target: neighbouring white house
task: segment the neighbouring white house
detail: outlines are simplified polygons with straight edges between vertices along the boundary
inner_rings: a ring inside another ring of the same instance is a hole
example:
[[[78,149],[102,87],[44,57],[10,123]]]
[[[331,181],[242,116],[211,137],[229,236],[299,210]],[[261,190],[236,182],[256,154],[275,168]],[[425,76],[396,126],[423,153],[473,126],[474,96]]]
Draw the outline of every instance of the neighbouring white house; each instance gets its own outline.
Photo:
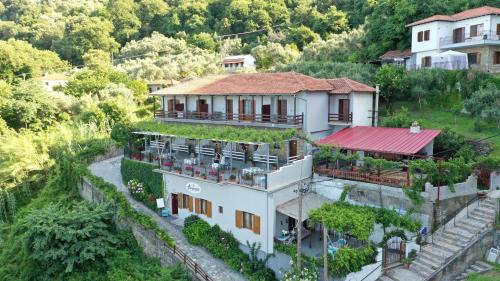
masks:
[[[255,65],[255,59],[252,55],[246,54],[248,55],[242,55],[228,56],[223,58],[222,63],[221,61],[222,66],[226,72],[236,72],[244,70],[255,70],[256,66]]]
[[[146,83],[148,88],[148,92],[151,93],[162,89],[167,87],[178,83],[178,81],[171,79],[169,80],[159,80],[147,81]]]
[[[62,73],[52,73],[54,74],[45,73],[43,77],[38,78],[41,82],[44,88],[45,89],[50,92],[56,91],[58,86],[61,87],[65,87],[69,80],[69,78],[66,74]]]
[[[354,126],[376,126],[378,101],[378,94],[375,88],[346,78],[332,79],[319,79],[293,72],[283,73],[248,73],[217,75],[213,75],[191,80],[149,94],[160,99],[161,108],[155,111],[155,117],[160,120],[169,122],[195,123],[276,128],[293,128],[301,130],[309,135],[313,140],[317,140],[341,129]]]
[[[398,65],[407,68],[411,67],[412,61],[411,59],[412,57],[411,49],[406,49],[402,51],[398,50],[392,50],[387,52],[379,57],[381,65],[392,64]]]
[[[452,15],[435,15],[412,23],[406,26],[411,28],[412,35],[411,44],[411,50],[415,64],[411,67],[418,68],[425,67],[453,69],[460,69],[469,67],[474,68],[479,68],[493,72],[500,72],[500,8],[494,7],[484,6],[477,8],[468,10]],[[463,53],[467,58],[466,62],[462,59],[456,60],[456,54],[453,56],[447,56],[449,60],[435,60],[443,56],[439,56],[439,54],[448,51],[453,51]]]

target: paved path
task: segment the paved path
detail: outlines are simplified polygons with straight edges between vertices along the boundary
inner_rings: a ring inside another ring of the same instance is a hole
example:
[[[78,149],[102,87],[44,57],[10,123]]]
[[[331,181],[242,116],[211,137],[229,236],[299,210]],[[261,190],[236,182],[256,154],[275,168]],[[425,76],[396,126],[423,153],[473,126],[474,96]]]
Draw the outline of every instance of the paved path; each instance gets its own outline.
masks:
[[[246,280],[241,274],[233,270],[221,260],[215,258],[202,248],[191,245],[186,240],[180,228],[151,210],[143,204],[132,198],[128,191],[127,187],[123,184],[120,169],[122,155],[90,165],[90,169],[93,174],[102,178],[106,181],[116,186],[118,191],[124,193],[130,203],[135,210],[148,215],[152,217],[158,224],[164,230],[175,240],[176,246],[190,256],[194,261],[198,263],[201,268],[216,280],[225,281],[231,280],[232,281]]]

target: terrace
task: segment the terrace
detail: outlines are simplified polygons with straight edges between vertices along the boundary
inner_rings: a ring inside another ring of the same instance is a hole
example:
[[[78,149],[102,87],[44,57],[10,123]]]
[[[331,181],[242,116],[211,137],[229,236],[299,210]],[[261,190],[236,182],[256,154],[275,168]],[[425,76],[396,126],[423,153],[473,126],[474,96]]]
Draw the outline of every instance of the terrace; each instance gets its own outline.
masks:
[[[167,135],[155,132],[134,132],[135,138],[125,149],[125,155],[131,159],[157,164],[162,172],[177,174],[215,182],[227,182],[262,189],[268,189],[270,182],[276,183],[275,177],[269,179],[270,173],[277,171],[281,168],[305,157],[310,152],[310,145],[301,140],[294,138],[271,144],[267,143],[244,141],[240,142],[209,139],[201,139]]]

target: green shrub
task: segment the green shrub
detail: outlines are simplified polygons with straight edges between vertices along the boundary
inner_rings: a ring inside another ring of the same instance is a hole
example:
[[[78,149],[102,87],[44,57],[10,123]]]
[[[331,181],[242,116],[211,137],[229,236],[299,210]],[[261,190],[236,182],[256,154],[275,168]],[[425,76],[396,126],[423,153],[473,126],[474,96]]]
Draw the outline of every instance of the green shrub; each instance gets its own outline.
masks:
[[[334,258],[329,260],[328,265],[331,276],[345,276],[350,273],[360,271],[363,266],[372,263],[374,256],[376,252],[373,246],[369,246],[362,248],[356,249],[346,246],[339,249],[335,254]]]
[[[404,107],[401,107],[401,110],[393,112],[390,116],[384,117],[382,120],[381,125],[385,127],[406,128],[410,127],[413,121],[409,116],[408,109]]]
[[[122,159],[121,169],[122,179],[126,185],[130,180],[135,180],[143,184],[144,186],[146,197],[144,202],[152,209],[156,209],[156,203],[155,199],[163,197],[163,181],[162,174],[153,171],[157,166],[152,164],[136,161],[125,158]]]
[[[186,238],[191,244],[198,245],[202,245],[207,242],[207,237],[209,237],[211,229],[210,225],[206,222],[202,220],[196,220],[189,225],[184,228],[183,232]]]

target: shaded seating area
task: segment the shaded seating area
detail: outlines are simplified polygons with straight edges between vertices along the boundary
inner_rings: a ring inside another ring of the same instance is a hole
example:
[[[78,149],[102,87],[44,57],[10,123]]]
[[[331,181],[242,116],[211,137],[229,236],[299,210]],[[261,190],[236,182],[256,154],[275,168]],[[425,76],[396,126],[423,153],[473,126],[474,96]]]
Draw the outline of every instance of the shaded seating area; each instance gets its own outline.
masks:
[[[303,159],[306,152],[310,150],[310,145],[301,140],[296,139],[286,140],[279,143],[234,142],[221,140],[205,139],[197,139],[151,132],[133,132],[135,137],[125,149],[125,155],[134,160],[147,162],[157,165],[163,170],[184,175],[217,182],[228,182],[267,189],[267,174],[296,160]]]

